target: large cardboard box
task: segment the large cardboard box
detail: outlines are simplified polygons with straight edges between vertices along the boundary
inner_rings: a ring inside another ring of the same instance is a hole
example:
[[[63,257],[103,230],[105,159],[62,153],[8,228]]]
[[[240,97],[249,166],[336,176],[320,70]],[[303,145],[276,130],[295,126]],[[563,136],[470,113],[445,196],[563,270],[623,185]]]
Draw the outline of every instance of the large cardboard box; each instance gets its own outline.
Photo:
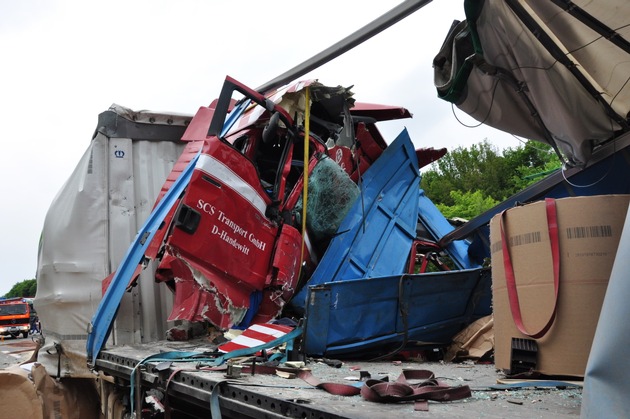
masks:
[[[564,198],[556,200],[560,260],[559,293],[555,321],[545,336],[537,339],[537,354],[536,371],[550,375],[584,376],[587,361],[630,200],[630,195],[604,195],[598,196]],[[513,268],[523,323],[529,334],[540,332],[552,314],[555,303],[551,248],[544,200],[530,204],[507,210],[503,215],[503,225]],[[495,366],[510,373],[511,369],[512,338],[532,339],[517,330],[508,299],[500,226],[501,213],[491,219],[490,231],[493,291],[493,310],[495,334]]]

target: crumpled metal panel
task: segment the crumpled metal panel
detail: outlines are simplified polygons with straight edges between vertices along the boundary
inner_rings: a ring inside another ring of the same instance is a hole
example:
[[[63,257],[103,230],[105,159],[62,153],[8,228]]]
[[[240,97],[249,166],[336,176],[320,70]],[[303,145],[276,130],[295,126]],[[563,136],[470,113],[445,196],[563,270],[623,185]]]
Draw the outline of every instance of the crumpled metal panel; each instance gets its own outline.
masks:
[[[364,175],[361,185],[361,194],[338,229],[338,234],[331,242],[312,276],[303,289],[298,292],[292,301],[292,305],[299,310],[304,309],[307,287],[329,282],[398,274],[404,274],[412,243],[416,235],[416,226],[418,214],[419,183],[420,179],[415,151],[408,134],[405,129]]]

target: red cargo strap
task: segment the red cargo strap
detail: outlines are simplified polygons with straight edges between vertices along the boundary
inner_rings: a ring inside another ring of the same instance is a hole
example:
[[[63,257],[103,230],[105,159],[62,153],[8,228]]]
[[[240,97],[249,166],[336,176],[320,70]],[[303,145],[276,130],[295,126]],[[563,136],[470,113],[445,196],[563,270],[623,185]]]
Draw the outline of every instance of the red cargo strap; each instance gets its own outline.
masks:
[[[272,367],[263,365],[255,365],[255,372],[262,374],[274,374],[278,371],[291,372],[310,385],[323,390],[333,395],[344,396],[354,396],[360,394],[365,400],[374,402],[387,403],[415,401],[415,410],[428,411],[428,401],[454,401],[463,399],[472,396],[469,386],[450,387],[439,382],[431,371],[425,370],[403,370],[398,379],[394,382],[372,379],[368,379],[360,388],[353,385],[327,382],[322,382],[314,376],[310,370],[293,368]],[[243,373],[253,372],[250,365],[243,364]],[[224,370],[225,366],[201,369],[213,371]],[[167,382],[167,387],[172,379],[181,369],[173,372]],[[407,380],[422,380],[418,383],[410,384]],[[170,414],[170,410],[166,411]]]
[[[411,401],[415,401],[415,410],[428,411],[428,401],[451,401],[460,400],[471,396],[471,389],[467,386],[451,387],[438,382],[433,373],[427,370],[404,370],[395,382],[390,382],[373,379],[368,379],[361,388],[361,394],[365,400],[382,403],[390,403]],[[415,380],[423,380],[415,384],[408,383],[408,379]]]
[[[316,377],[312,375],[311,371],[307,370],[300,370],[297,375],[300,378],[307,383],[313,386],[324,390],[329,393],[334,395],[345,396],[351,396],[358,395],[361,390],[357,387],[345,384],[331,383],[327,383],[319,381]]]
[[[245,374],[249,373],[254,374],[275,374],[279,371],[287,372],[295,374],[296,376],[312,386],[317,388],[322,389],[331,394],[341,396],[352,396],[357,395],[361,392],[359,388],[351,385],[326,382],[322,382],[314,376],[310,370],[305,369],[291,368],[275,367],[263,365],[255,365],[253,368],[252,365],[242,364],[243,366],[242,372]],[[211,369],[216,371],[218,369]]]
[[[295,373],[297,377],[314,387],[321,389],[333,395],[342,396],[354,396],[360,394],[365,400],[374,402],[389,403],[415,401],[415,410],[428,410],[428,401],[451,401],[460,400],[471,396],[471,389],[467,386],[450,387],[439,382],[431,371],[425,370],[403,370],[398,379],[394,382],[373,379],[369,379],[360,387],[346,384],[327,382],[322,382],[312,374],[310,370],[305,369],[272,367],[257,364],[255,371],[262,374],[274,374],[278,371],[283,371]],[[249,365],[243,363],[243,374],[252,371]],[[420,383],[410,384],[407,380],[420,380]]]
[[[551,327],[556,317],[559,289],[559,238],[556,205],[554,199],[548,198],[545,199],[548,229],[552,255],[555,297],[553,311],[547,323],[541,330],[536,333],[529,333],[524,326],[522,319],[517,288],[514,273],[503,223],[504,219],[505,211],[501,214],[500,223],[500,227],[502,244],[503,258],[509,302],[514,322],[520,332],[525,335],[535,339],[543,337]]]

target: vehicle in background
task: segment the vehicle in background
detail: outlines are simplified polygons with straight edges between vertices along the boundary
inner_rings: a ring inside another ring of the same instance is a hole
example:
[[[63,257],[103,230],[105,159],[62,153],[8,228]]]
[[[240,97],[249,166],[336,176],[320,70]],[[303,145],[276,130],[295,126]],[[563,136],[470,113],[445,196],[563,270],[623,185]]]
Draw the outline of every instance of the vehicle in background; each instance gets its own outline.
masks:
[[[30,307],[28,302],[26,299],[18,297],[19,298],[13,298],[0,300],[0,335],[9,335],[16,338],[21,334],[25,338],[28,336],[30,328]]]

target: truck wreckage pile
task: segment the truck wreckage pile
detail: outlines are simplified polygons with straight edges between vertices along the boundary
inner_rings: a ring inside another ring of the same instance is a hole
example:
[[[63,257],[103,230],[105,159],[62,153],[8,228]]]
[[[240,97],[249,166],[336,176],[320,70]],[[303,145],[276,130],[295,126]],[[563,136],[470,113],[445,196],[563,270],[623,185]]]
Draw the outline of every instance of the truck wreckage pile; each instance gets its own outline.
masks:
[[[405,108],[356,102],[349,88],[327,87],[313,80],[291,83],[265,96],[228,77],[219,98],[192,118],[136,112],[116,106],[101,115],[92,146],[77,169],[80,193],[71,180],[65,188],[72,195],[65,200],[62,192],[57,200],[62,212],[51,209],[49,217],[68,234],[78,227],[77,241],[93,227],[88,225],[72,226],[73,211],[67,211],[69,205],[84,211],[85,176],[99,177],[103,158],[109,159],[110,177],[127,158],[129,168],[151,172],[156,161],[135,162],[134,151],[172,141],[170,130],[180,124],[179,153],[150,213],[117,269],[103,281],[103,296],[91,319],[86,342],[89,367],[116,376],[130,363],[123,359],[158,349],[158,343],[129,351],[122,343],[136,344],[115,324],[125,300],[148,287],[172,292],[171,309],[165,324],[177,324],[156,337],[193,345],[193,329],[203,337],[209,331],[246,330],[228,345],[206,338],[193,350],[161,350],[133,362],[134,368],[122,374],[134,382],[136,370],[149,361],[165,357],[171,362],[205,362],[217,367],[233,357],[266,352],[286,342],[283,357],[304,360],[306,356],[368,359],[416,346],[416,351],[447,347],[456,333],[477,319],[490,314],[490,270],[471,260],[467,241],[456,241],[441,249],[436,240],[454,229],[420,189],[420,168],[445,155],[446,149],[414,149],[406,129],[388,146],[375,125],[380,121],[412,117]],[[40,361],[54,363],[69,357],[58,370],[59,376],[90,377],[79,348],[66,335],[50,333],[65,343],[40,355]],[[45,273],[41,278],[39,311],[43,316],[56,303],[43,297],[55,287],[69,296],[73,291],[57,280],[47,282]],[[111,209],[121,199],[108,186],[91,206],[98,207],[102,198]],[[109,210],[109,229],[130,213]],[[42,256],[58,259],[65,249],[45,247]],[[457,388],[447,397],[465,397],[471,391]],[[89,301],[75,316],[94,311]],[[88,189],[92,201],[98,189]],[[48,328],[57,327],[53,315]],[[137,286],[147,274],[150,279]]]
[[[452,260],[459,266],[452,272],[438,258],[437,238],[453,229],[419,189],[419,160],[426,164],[444,154],[446,150],[414,149],[405,130],[388,148],[375,125],[377,121],[411,116],[406,109],[355,103],[349,88],[328,87],[313,81],[293,83],[265,97],[228,77],[219,99],[211,107],[201,108],[181,137],[187,146],[175,167],[187,166],[174,182],[168,181],[154,211],[119,268],[105,284],[106,292],[89,328],[88,355],[94,362],[118,307],[121,291],[133,286],[141,268],[156,261],[155,280],[171,288],[175,297],[168,321],[207,322],[219,330],[244,329],[252,325],[266,323],[280,317],[305,318],[304,351],[312,354],[349,353],[415,341],[445,343],[467,324],[490,313],[488,276],[479,264],[470,262],[465,246],[454,247]],[[424,273],[429,260],[446,271],[426,284],[428,280],[416,276],[416,267]],[[423,299],[442,307],[439,315],[428,309]],[[231,99],[234,91],[245,95],[238,103]],[[348,317],[363,319],[359,323],[347,322]]]
[[[313,376],[298,368],[308,357],[336,366],[336,359],[376,359],[421,356],[447,347],[469,325],[478,324],[481,332],[492,326],[481,323],[492,311],[491,275],[484,263],[491,255],[505,262],[506,236],[489,243],[490,219],[519,203],[571,196],[628,194],[629,158],[619,158],[630,146],[627,5],[622,0],[609,0],[594,6],[588,2],[465,0],[467,21],[455,22],[434,62],[437,95],[493,127],[553,145],[564,167],[458,228],[452,227],[421,189],[419,169],[443,156],[446,149],[415,149],[405,129],[392,141],[385,141],[376,126],[379,122],[412,116],[405,108],[356,102],[349,88],[325,86],[314,80],[295,82],[297,72],[253,90],[228,76],[218,99],[191,116],[132,111],[115,105],[101,115],[90,147],[49,209],[40,246],[36,308],[42,319],[47,342],[37,357],[51,376],[92,381],[97,372],[102,413],[119,419],[127,412],[138,417],[222,417],[382,417],[401,407],[361,409],[358,403],[316,396],[303,388],[266,380],[263,372],[302,378],[308,385],[335,394],[357,394],[359,390],[318,381],[325,373],[312,363]],[[395,385],[372,381],[367,372],[361,372],[365,392],[378,386],[407,392],[387,401],[409,401],[425,389],[438,392],[432,400],[467,398],[470,388],[444,386],[430,373],[413,371]],[[582,240],[608,230],[607,258],[613,261],[623,219],[617,210],[615,226],[576,226]],[[430,1],[408,0],[387,15],[391,25]],[[536,371],[529,346],[507,366]],[[573,353],[585,358],[583,345],[562,346],[555,354],[573,363]],[[541,412],[511,413],[496,405],[482,414],[531,417]],[[466,405],[453,404],[453,410],[439,410],[446,417],[470,417]],[[225,345],[215,332],[242,330],[242,334]],[[629,340],[606,326],[600,333],[612,342]],[[608,275],[586,259],[599,281],[604,291]],[[353,46],[372,35],[361,30],[346,43]],[[507,335],[501,353],[520,353]],[[594,310],[586,314],[591,334],[597,324]],[[378,373],[394,374],[390,365],[377,364]],[[505,303],[503,324],[513,322]],[[608,365],[604,350],[594,362]],[[301,75],[314,68],[311,64],[298,66]],[[278,360],[298,362],[287,368],[277,365]],[[562,303],[582,313],[582,304]],[[585,331],[585,323],[563,329]],[[590,250],[579,253],[585,257],[601,254]],[[574,320],[560,309],[558,317]],[[407,385],[420,377],[423,385]]]

